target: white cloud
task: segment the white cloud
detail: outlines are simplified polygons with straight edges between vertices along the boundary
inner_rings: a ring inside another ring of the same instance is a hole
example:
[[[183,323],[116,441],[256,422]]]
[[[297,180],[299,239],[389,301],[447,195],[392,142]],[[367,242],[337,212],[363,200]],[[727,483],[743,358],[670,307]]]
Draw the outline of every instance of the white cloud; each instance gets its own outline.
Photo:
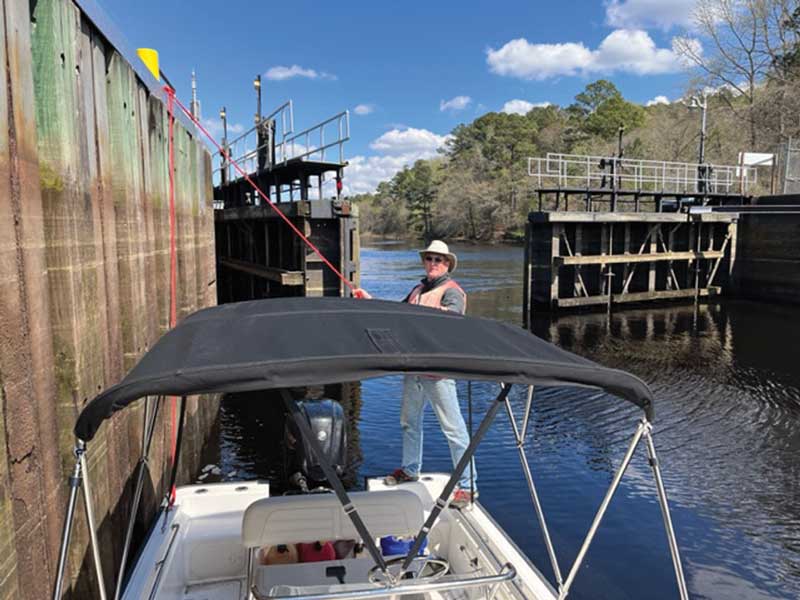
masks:
[[[685,27],[691,26],[693,13],[698,0],[612,0],[606,4],[606,23],[612,27],[624,29],[637,29],[655,27],[666,31],[676,26]]]
[[[522,38],[513,40],[496,50],[489,48],[487,52],[487,62],[491,71],[497,74],[529,80],[541,80],[561,75],[581,75],[599,73],[627,72],[641,75],[667,73],[679,71],[684,67],[674,49],[657,48],[655,43],[644,30],[619,29],[610,33],[600,44],[596,50],[591,50],[581,43],[533,44]]]
[[[539,107],[546,107],[552,104],[549,102],[543,102],[533,103],[519,99],[514,99],[506,102],[502,107],[501,112],[509,114],[515,114],[524,115],[534,108]]]
[[[280,81],[296,77],[302,77],[312,79],[328,79],[335,80],[336,76],[325,72],[315,71],[317,70],[302,67],[298,65],[293,65],[289,67],[285,66],[278,66],[272,67],[266,71],[265,75],[266,79],[271,80]]]
[[[371,104],[358,104],[353,110],[356,115],[367,115],[373,113],[375,109],[375,106]]]
[[[663,95],[659,95],[646,102],[645,106],[649,107],[657,105],[667,105],[671,103],[667,97]]]
[[[344,193],[351,194],[368,193],[374,191],[379,183],[390,179],[405,166],[414,163],[411,159],[405,155],[395,156],[363,156],[359,155],[349,159],[344,178]]]
[[[469,96],[460,95],[446,101],[441,99],[440,103],[440,111],[453,110],[463,110],[470,104],[472,100]]]
[[[444,145],[449,136],[441,136],[424,129],[409,128],[404,130],[394,129],[385,133],[371,143],[370,147],[381,154],[369,156],[356,156],[350,159],[345,171],[344,190],[346,194],[368,193],[374,191],[379,183],[391,179],[398,171],[420,159],[429,159],[438,155],[438,149]]]
[[[409,128],[405,130],[393,129],[383,134],[369,145],[371,149],[393,156],[412,154],[420,158],[428,158],[436,156],[438,149],[444,145],[449,136],[441,136],[425,129]]]
[[[201,123],[206,130],[215,138],[221,138],[223,131],[222,121],[218,118],[202,118]],[[245,130],[242,124],[229,122],[227,126],[228,135],[241,133]]]

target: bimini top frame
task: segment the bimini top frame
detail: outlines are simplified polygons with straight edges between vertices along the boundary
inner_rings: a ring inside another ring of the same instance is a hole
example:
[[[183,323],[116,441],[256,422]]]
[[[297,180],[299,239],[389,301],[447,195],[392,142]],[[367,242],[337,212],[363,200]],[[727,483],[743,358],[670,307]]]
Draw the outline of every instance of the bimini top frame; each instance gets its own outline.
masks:
[[[427,585],[407,589],[401,582],[466,467],[499,410],[504,406],[512,423],[520,457],[558,585],[558,600],[564,600],[598,527],[640,440],[644,437],[654,475],[681,599],[689,598],[651,433],[652,395],[646,384],[631,374],[604,367],[548,344],[523,330],[497,321],[474,318],[400,303],[327,298],[296,298],[229,304],[197,312],[161,338],[120,384],[106,390],[84,408],[76,425],[78,457],[65,524],[54,598],[59,598],[78,485],[87,492],[84,472],[81,480],[84,448],[105,419],[142,396],[183,396],[177,446],[181,436],[186,395],[281,388],[281,396],[292,417],[309,440],[347,516],[352,520],[378,568],[386,578],[386,585],[362,597],[400,595],[428,589]],[[396,574],[391,573],[335,471],[325,457],[285,388],[351,381],[395,373],[421,373],[465,379],[497,381],[501,384],[498,396],[491,405]],[[532,406],[533,384],[598,387],[637,405],[645,412],[565,581],[562,577],[523,447]],[[159,404],[159,400],[147,411],[136,491],[114,597],[120,597],[130,539]],[[530,385],[522,427],[517,426],[508,397],[512,382]],[[363,596],[362,590],[333,593],[304,600],[341,600]],[[479,583],[499,583],[508,579],[506,571]],[[447,585],[470,585],[470,578],[455,580]],[[258,598],[251,584],[248,566],[248,592]],[[88,526],[94,531],[93,517],[87,509]],[[103,575],[99,560],[94,560],[98,575]],[[177,463],[171,469],[173,486]]]
[[[198,311],[163,336],[120,383],[99,394],[82,410],[75,428],[76,437],[88,443],[104,420],[116,411],[145,396],[183,396],[204,393],[222,393],[346,382],[397,373],[423,373],[468,380],[483,380],[530,385],[586,386],[599,388],[634,403],[643,410],[648,421],[653,421],[652,394],[646,383],[629,373],[601,366],[548,343],[518,327],[496,321],[395,302],[333,298],[286,298],[227,304]]]

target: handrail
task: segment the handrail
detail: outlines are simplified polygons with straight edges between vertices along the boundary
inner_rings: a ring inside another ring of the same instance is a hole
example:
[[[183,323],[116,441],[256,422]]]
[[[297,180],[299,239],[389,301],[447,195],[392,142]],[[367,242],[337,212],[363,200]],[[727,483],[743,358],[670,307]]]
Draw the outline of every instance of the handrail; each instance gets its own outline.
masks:
[[[260,593],[255,585],[250,589],[256,600],[360,600],[393,596],[400,596],[437,591],[444,591],[454,589],[465,589],[489,585],[497,585],[514,579],[517,575],[517,571],[511,563],[506,563],[498,574],[494,575],[469,578],[460,578],[447,581],[427,582],[423,579],[421,583],[405,583],[394,586],[385,586],[353,590],[347,590],[324,593],[302,595],[272,596]]]
[[[338,147],[338,163],[344,163],[344,143],[350,140],[350,130],[349,111],[345,110],[326,119],[302,131],[294,133],[293,103],[290,99],[264,118],[260,122],[226,144],[230,160],[221,157],[221,165],[213,171],[215,175],[225,172],[227,182],[240,178],[231,171],[233,163],[239,164],[242,169],[248,172],[257,171],[259,157],[265,150],[270,156],[270,165],[284,165],[290,160],[301,160],[314,155],[319,155],[321,162],[325,161],[326,150]],[[269,137],[260,145],[256,142],[251,149],[247,143],[263,124],[277,118],[280,114],[281,130],[274,140]],[[326,130],[334,129],[333,134],[326,139]],[[271,154],[274,147],[274,164]]]
[[[316,154],[321,154],[321,161],[325,160],[325,150],[335,146],[339,146],[339,162],[344,162],[343,144],[350,139],[349,111],[345,110],[326,119],[276,144],[276,155],[280,156],[275,162],[284,163],[291,159],[301,159]],[[325,143],[325,126],[335,122],[337,127],[335,140]],[[319,145],[311,147],[310,140],[311,136],[314,131],[319,131]],[[295,153],[295,145],[300,138],[304,138],[303,153]],[[290,145],[292,151],[286,151]]]
[[[170,538],[166,549],[161,559],[155,562],[155,567],[156,571],[149,598],[149,600],[154,600],[160,584],[163,572],[164,565],[169,557],[179,529],[180,525],[178,522],[171,525]]]
[[[262,117],[260,121],[234,139],[225,142],[226,149],[231,159],[227,160],[219,154],[220,166],[214,169],[214,174],[225,172],[229,181],[232,179],[232,163],[238,163],[247,171],[254,171],[260,153],[265,150],[269,152],[273,145],[270,134],[262,144],[258,144],[258,129],[273,120],[280,125],[280,133],[274,132],[284,141],[289,135],[294,133],[293,101],[291,99],[286,101],[266,116]]]
[[[756,167],[750,166],[707,163],[702,164],[612,157],[606,156],[548,153],[545,157],[528,157],[528,174],[536,179],[536,187],[543,188],[549,183],[562,187],[596,188],[623,191],[696,194],[746,192],[748,187],[758,183],[758,171]]]

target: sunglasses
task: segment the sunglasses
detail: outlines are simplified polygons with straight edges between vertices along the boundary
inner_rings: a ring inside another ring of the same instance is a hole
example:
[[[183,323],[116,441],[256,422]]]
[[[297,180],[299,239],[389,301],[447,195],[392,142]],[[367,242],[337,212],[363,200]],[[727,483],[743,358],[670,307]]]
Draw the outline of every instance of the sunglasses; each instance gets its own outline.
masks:
[[[448,260],[444,257],[436,255],[425,255],[424,260],[428,262],[432,262],[437,264],[445,262]]]

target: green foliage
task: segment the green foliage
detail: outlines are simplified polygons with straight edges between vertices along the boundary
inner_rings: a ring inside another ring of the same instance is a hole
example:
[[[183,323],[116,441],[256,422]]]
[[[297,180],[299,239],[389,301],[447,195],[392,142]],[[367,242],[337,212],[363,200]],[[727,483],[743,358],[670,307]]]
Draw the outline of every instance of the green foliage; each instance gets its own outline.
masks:
[[[606,80],[599,80],[587,85],[584,90],[575,96],[575,103],[568,108],[573,114],[585,117],[597,110],[604,103],[613,99],[622,99],[622,95],[613,83]]]
[[[565,110],[557,106],[535,107],[525,115],[488,113],[467,124],[458,125],[451,133],[442,158],[418,161],[400,171],[389,181],[380,184],[374,193],[354,198],[360,207],[362,230],[380,235],[428,238],[491,240],[510,237],[524,222],[531,205],[532,183],[527,173],[528,157],[543,156],[549,152],[609,156],[616,155],[618,127],[625,126],[624,157],[685,162],[696,161],[699,137],[699,114],[680,102],[644,107],[627,101],[610,81],[601,80],[589,84]],[[706,142],[706,158],[712,162],[733,164],[742,148],[747,147],[748,132],[734,110],[747,100],[722,91],[708,98],[708,134]],[[773,89],[767,86],[759,90],[763,97],[761,113],[765,123],[758,125],[769,139],[778,140],[787,135],[800,135],[800,120],[791,121],[771,107],[780,105],[769,98],[779,92],[783,107],[790,92],[799,98],[800,85]]]
[[[618,132],[619,127],[623,126],[627,130],[632,130],[641,126],[645,119],[645,113],[642,107],[628,102],[620,96],[609,98],[600,103],[594,111],[586,117],[583,128],[586,133],[597,136],[605,140],[614,139]]]

